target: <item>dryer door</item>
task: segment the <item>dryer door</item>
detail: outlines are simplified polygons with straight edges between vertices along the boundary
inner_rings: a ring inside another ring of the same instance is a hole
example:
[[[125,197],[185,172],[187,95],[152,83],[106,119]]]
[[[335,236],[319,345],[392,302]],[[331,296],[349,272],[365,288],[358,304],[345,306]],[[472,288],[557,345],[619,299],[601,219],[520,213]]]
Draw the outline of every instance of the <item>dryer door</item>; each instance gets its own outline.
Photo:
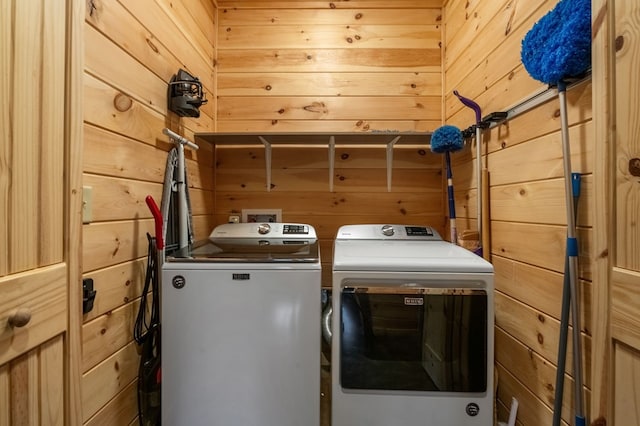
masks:
[[[340,381],[342,387],[348,389],[394,390],[457,392],[485,392],[487,387],[487,294],[485,290],[453,288],[418,288],[367,286],[345,287],[341,290]]]

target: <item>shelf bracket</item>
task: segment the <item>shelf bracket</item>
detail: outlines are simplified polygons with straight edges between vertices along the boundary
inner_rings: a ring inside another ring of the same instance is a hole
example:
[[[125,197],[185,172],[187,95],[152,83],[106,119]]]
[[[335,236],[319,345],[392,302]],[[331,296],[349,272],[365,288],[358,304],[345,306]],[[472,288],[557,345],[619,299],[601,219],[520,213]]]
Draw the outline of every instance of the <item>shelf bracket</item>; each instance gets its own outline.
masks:
[[[396,143],[400,138],[400,136],[396,136],[394,139],[387,143],[386,148],[386,161],[387,183],[387,191],[391,193],[392,181],[393,157],[393,148]]]
[[[261,136],[257,136],[263,144],[265,148],[265,159],[266,181],[266,187],[268,193],[271,189],[271,180],[272,174],[271,176],[272,156],[272,147],[271,143]]]

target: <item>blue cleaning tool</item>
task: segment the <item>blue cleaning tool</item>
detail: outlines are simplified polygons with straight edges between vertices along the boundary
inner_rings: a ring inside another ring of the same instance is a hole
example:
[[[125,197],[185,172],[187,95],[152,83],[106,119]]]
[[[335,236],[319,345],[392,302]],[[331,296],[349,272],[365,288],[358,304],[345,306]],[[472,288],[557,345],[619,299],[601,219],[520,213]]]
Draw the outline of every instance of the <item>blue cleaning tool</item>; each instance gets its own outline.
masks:
[[[566,95],[567,80],[585,73],[591,67],[591,0],[560,0],[554,8],[536,23],[523,39],[521,54],[522,63],[531,76],[535,79],[551,85],[557,85],[559,99],[565,184],[565,196],[567,211],[567,238],[565,278],[569,283],[570,294],[563,294],[563,299],[569,296],[573,325],[572,345],[573,343],[574,403],[575,426],[583,426],[587,424],[584,412],[584,405],[580,316],[579,312],[578,261],[578,246],[576,234],[574,179],[572,178]],[[561,421],[561,405],[563,389],[556,385],[555,400],[561,403],[554,405],[553,425],[558,426]],[[560,341],[558,365],[563,365],[565,355]]]
[[[464,141],[461,130],[455,126],[445,125],[435,130],[432,134],[430,144],[432,153],[445,153],[446,170],[448,193],[448,198],[450,225],[450,234],[452,243],[457,244],[457,232],[456,223],[455,204],[453,182],[452,170],[450,162],[450,153],[461,150],[464,146]]]
[[[585,73],[591,67],[591,0],[561,0],[553,9],[538,21],[526,35],[522,42],[521,59],[526,70],[533,78],[547,84],[556,85],[561,80],[571,77],[577,77]]]

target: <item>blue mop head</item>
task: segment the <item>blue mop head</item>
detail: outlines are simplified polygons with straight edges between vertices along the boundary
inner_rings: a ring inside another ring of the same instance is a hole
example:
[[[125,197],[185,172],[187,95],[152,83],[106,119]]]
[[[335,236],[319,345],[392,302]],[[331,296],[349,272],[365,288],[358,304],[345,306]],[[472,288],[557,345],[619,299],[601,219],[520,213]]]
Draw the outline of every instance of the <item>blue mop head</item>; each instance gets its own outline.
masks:
[[[449,125],[444,125],[435,130],[432,135],[430,143],[431,151],[435,153],[454,152],[460,150],[464,147],[464,142],[462,134],[459,128]]]
[[[591,0],[560,0],[554,8],[539,20],[527,34],[522,42],[521,59],[525,68],[533,78],[547,84],[555,85],[564,78],[580,76],[591,66]]]

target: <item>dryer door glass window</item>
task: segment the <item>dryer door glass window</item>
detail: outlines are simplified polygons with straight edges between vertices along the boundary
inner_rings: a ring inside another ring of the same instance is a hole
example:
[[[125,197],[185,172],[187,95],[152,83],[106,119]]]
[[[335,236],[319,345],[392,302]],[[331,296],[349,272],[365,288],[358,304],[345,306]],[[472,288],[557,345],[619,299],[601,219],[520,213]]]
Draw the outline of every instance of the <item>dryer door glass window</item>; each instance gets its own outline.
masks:
[[[372,287],[344,287],[341,293],[340,378],[342,388],[353,389],[463,392],[485,392],[487,381],[487,296],[484,290],[452,289]]]

